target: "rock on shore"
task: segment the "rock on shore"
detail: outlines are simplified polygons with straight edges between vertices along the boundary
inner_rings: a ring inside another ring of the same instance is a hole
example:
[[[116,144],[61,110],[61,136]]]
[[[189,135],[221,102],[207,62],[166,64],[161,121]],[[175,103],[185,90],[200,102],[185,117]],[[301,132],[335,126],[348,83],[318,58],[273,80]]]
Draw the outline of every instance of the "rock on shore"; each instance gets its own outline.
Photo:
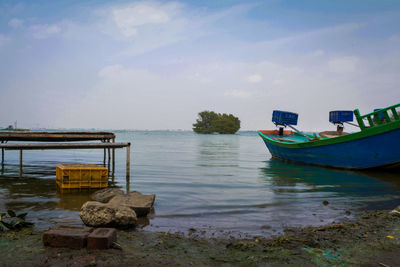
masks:
[[[125,195],[122,190],[115,188],[107,188],[105,189],[99,190],[92,194],[91,197],[94,201],[87,202],[81,207],[80,216],[85,225],[96,227],[106,227],[110,226],[117,227],[131,227],[136,225],[137,217],[142,217],[147,215],[152,209],[155,199],[155,195],[145,195],[135,191],[133,191]]]
[[[92,194],[91,197],[92,200],[97,201],[103,203],[108,203],[111,199],[117,195],[124,195],[124,193],[121,189],[115,188],[106,188],[97,191]]]
[[[390,214],[396,216],[400,216],[400,206],[397,207],[391,211],[390,210]]]
[[[154,194],[150,195],[145,195],[135,191],[134,191],[132,192],[131,192],[127,195],[117,195],[110,200],[109,203],[110,205],[119,206],[125,206],[130,208],[135,211],[136,215],[139,217],[143,217],[147,215],[149,213],[153,206],[155,200],[155,196]]]
[[[82,207],[80,212],[80,216],[85,225],[96,227],[104,226],[123,227],[128,227],[135,226],[137,221],[136,213],[132,209],[128,207],[123,205],[119,206],[112,205],[108,203],[102,203],[94,201],[87,201]]]

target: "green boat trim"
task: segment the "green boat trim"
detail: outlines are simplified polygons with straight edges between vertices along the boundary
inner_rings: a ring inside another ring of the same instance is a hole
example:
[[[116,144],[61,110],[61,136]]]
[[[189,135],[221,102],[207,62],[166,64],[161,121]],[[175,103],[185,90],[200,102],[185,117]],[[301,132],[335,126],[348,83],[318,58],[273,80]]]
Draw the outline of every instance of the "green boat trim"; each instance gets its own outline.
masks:
[[[399,104],[393,105],[379,110],[374,112],[369,113],[365,115],[361,116],[358,109],[354,110],[355,115],[361,131],[363,131],[369,128],[372,128],[392,121],[388,113],[389,110],[391,110],[393,117],[394,121],[398,121],[400,120],[398,112],[397,113],[396,108],[400,107],[400,102]],[[384,121],[382,121],[379,115],[380,113],[384,115]],[[369,126],[365,126],[364,119],[367,119]]]
[[[308,148],[336,144],[340,143],[347,142],[372,136],[395,130],[400,128],[400,119],[398,114],[396,108],[400,107],[400,103],[395,105],[361,116],[358,109],[354,110],[355,117],[359,125],[361,131],[340,136],[336,137],[329,138],[319,137],[312,140],[308,140],[303,142],[296,142],[277,140],[259,131],[258,133],[263,139],[278,146],[290,148]],[[380,113],[383,113],[385,120],[381,120],[379,117]],[[393,116],[391,119],[387,111],[391,110]],[[364,122],[364,118],[368,121],[369,125],[367,127]],[[308,137],[312,138],[315,136],[307,135]],[[302,135],[295,132],[296,135]]]

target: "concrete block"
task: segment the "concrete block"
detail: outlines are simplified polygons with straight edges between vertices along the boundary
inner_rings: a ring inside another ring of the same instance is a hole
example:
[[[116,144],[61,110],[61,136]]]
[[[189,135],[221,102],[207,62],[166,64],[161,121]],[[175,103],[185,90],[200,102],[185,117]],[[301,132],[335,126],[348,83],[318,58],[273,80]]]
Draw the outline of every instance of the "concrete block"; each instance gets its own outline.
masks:
[[[43,243],[45,246],[58,247],[64,247],[76,249],[80,249],[86,247],[88,235],[92,232],[92,228],[88,227],[61,226],[57,226],[52,228],[51,228],[43,234]]]
[[[98,249],[106,249],[110,248],[112,244],[116,241],[117,235],[116,230],[113,228],[96,228],[88,237],[88,242],[87,246],[89,250]]]

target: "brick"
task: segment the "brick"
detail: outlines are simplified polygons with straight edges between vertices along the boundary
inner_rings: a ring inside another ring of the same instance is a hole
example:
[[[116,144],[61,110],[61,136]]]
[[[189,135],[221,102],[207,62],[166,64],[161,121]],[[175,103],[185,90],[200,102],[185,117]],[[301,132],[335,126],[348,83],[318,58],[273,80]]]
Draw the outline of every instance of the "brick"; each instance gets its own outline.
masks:
[[[89,250],[98,249],[106,249],[110,248],[112,244],[116,241],[117,235],[116,230],[113,228],[96,228],[88,237],[88,242],[87,246]]]
[[[87,239],[93,228],[87,227],[61,226],[57,226],[52,228],[51,228],[43,234],[43,243],[45,246],[58,247],[64,247],[76,249],[80,249],[86,247],[87,243]]]

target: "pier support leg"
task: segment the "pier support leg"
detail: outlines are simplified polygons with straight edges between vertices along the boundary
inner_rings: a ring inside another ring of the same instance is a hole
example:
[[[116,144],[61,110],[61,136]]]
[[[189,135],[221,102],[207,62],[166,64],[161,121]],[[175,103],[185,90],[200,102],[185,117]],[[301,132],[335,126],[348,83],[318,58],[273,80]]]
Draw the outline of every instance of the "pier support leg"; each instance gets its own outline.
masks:
[[[4,148],[2,148],[2,152],[1,167],[1,173],[4,174]],[[5,143],[3,142],[5,141],[1,141],[1,144]]]
[[[104,168],[106,164],[106,148],[104,148],[104,153],[103,164]]]
[[[1,173],[3,176],[4,172],[4,148],[2,148],[2,153],[1,168]],[[5,143],[3,142],[5,141],[1,141],[1,144]]]
[[[2,149],[2,154],[1,169],[1,173],[4,174],[4,149]]]
[[[21,148],[19,158],[20,162],[19,177],[22,178],[22,166],[23,156],[23,152],[21,151],[23,151]]]
[[[128,146],[126,148],[126,179],[126,186],[127,194],[130,190],[130,143],[128,143]]]
[[[114,177],[115,167],[115,148],[112,148],[112,177]],[[113,138],[112,141],[112,143],[115,143],[115,138]]]
[[[108,167],[108,172],[110,172],[110,165],[111,157],[110,152],[110,148],[108,148],[108,165],[107,169]]]

